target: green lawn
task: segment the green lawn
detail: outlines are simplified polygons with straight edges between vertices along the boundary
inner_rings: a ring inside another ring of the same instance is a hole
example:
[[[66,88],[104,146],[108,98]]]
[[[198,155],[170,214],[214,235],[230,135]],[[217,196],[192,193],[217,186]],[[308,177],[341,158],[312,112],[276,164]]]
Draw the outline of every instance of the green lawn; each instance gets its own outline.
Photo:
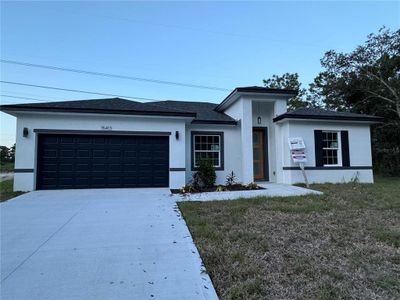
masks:
[[[0,163],[0,171],[1,173],[8,172],[13,172],[14,168],[14,162],[4,162]]]
[[[20,195],[24,193],[25,192],[14,192],[13,189],[13,179],[9,179],[11,180],[6,180],[2,182],[0,182],[0,202],[2,202],[12,198]]]
[[[259,198],[248,200],[205,202],[180,202],[179,206],[197,245],[207,270],[211,277],[221,299],[338,299],[342,298],[373,299],[400,299],[400,178],[379,178],[375,184],[336,184],[313,185],[312,188],[325,192],[323,196],[310,196],[283,198]]]

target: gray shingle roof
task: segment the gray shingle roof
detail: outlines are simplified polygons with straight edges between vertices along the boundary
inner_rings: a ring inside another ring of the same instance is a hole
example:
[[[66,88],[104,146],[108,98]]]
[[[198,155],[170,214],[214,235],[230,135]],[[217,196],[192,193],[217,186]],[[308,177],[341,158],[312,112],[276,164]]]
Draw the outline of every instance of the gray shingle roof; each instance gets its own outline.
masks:
[[[300,108],[293,111],[287,112],[274,118],[273,121],[276,122],[285,119],[311,119],[334,120],[338,120],[361,121],[366,121],[379,122],[383,119],[380,117],[368,115],[352,113],[348,112],[341,112],[329,110],[314,108]]]
[[[182,101],[177,101],[169,100],[144,103],[120,98],[101,99],[51,102],[43,103],[35,103],[2,105],[0,107],[0,111],[24,111],[28,110],[33,111],[70,112],[88,113],[121,114],[167,116],[175,116],[194,117],[192,123],[209,124],[234,124],[238,123],[234,119],[222,112],[216,111],[217,104],[206,102]],[[383,121],[381,117],[345,112],[341,112],[312,108],[301,108],[288,112],[274,118],[274,122],[286,119],[312,119],[335,120],[364,121],[377,122]]]
[[[174,101],[160,101],[144,103],[118,98],[107,98],[103,99],[82,100],[39,103],[16,104],[8,105],[1,105],[0,110],[5,111],[19,111],[23,110],[38,111],[69,112],[94,113],[117,114],[161,115],[174,116],[183,116],[194,117],[193,123],[208,123],[231,124],[237,124],[234,119],[223,113],[214,111],[217,104],[202,102]]]
[[[152,103],[144,103],[118,98],[109,98],[105,99],[80,100],[70,101],[49,102],[43,103],[34,103],[10,105],[4,105],[0,106],[0,110],[4,111],[19,110],[46,111],[74,112],[91,113],[126,114],[160,115],[196,117],[195,113],[161,106],[150,104]]]
[[[236,124],[236,121],[231,117],[222,112],[218,112],[214,110],[219,104],[209,103],[210,102],[178,101],[168,100],[166,101],[151,102],[151,103],[161,107],[166,107],[179,110],[195,112],[197,116],[193,122],[194,123],[217,123]]]
[[[263,87],[255,86],[250,86],[246,87],[238,87],[236,88],[227,96],[225,98],[218,106],[217,104],[216,110],[219,111],[223,110],[224,105],[228,102],[231,96],[236,93],[258,93],[277,95],[275,94],[282,95],[291,96],[295,96],[298,94],[298,90],[284,89],[279,89]]]

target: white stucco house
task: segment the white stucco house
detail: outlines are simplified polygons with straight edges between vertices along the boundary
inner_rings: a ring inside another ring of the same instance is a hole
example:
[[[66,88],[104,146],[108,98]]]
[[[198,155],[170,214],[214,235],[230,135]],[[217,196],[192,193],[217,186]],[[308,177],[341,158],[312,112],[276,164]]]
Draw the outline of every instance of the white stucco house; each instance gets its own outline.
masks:
[[[362,182],[373,182],[371,151],[370,125],[380,121],[379,117],[314,109],[301,109],[287,112],[287,100],[296,95],[297,91],[252,87],[243,87],[234,89],[220,104],[202,102],[164,101],[143,103],[118,98],[10,105],[1,105],[0,110],[17,117],[15,176],[14,189],[25,191],[41,189],[140,187],[162,187],[179,188],[189,182],[200,157],[212,158],[217,174],[217,183],[224,183],[228,173],[234,171],[239,182],[265,181],[290,184],[304,181],[300,169],[292,160],[288,142],[289,137],[302,137],[306,146],[307,163],[305,168],[310,183],[337,182],[348,181],[356,177]]]

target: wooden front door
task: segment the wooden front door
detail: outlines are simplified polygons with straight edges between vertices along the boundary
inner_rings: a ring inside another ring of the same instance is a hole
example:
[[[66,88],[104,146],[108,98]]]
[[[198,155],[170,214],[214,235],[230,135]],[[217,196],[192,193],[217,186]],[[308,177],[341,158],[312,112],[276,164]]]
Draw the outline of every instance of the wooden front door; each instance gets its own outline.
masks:
[[[266,164],[267,157],[266,156],[266,129],[259,129],[253,128],[253,164],[254,180],[268,180]]]

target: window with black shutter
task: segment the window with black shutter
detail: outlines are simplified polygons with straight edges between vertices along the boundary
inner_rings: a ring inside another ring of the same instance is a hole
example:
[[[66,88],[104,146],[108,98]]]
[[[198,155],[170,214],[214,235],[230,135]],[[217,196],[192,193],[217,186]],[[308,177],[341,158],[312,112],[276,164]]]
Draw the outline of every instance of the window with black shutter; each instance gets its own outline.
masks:
[[[321,130],[314,130],[315,154],[315,161],[317,167],[324,167],[341,166],[346,167],[350,166],[349,145],[348,131]]]

